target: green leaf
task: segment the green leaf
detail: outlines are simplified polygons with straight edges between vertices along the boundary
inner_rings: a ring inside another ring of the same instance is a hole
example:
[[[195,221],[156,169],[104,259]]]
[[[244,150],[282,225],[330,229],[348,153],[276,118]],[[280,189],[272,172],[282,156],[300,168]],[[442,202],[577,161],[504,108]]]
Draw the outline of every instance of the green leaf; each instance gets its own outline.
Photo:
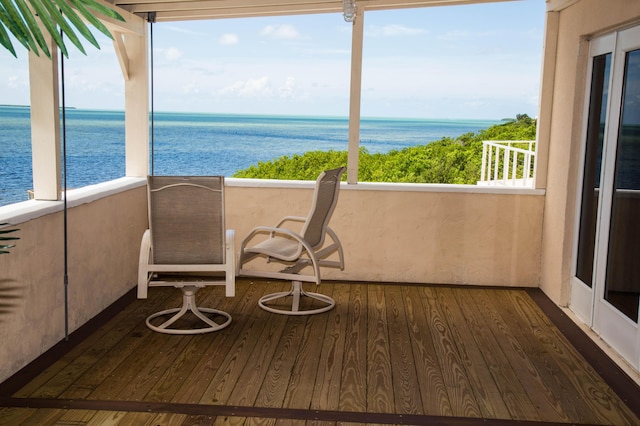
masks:
[[[5,28],[4,24],[0,24],[0,43],[3,46],[12,53],[13,56],[17,58],[17,55],[12,43],[9,37],[9,35]],[[0,22],[1,20],[2,19],[0,15]]]
[[[41,24],[66,58],[69,54],[61,30],[82,53],[86,54],[81,42],[81,38],[85,39],[97,48],[100,48],[91,30],[91,26],[113,40],[113,36],[109,30],[99,19],[100,15],[121,21],[126,21],[117,11],[95,0],[0,0],[0,44],[17,57],[16,51],[13,45],[11,35],[27,49],[39,56],[39,48],[51,59],[51,53],[41,28]]]
[[[46,42],[38,24],[30,9],[24,0],[14,0],[18,6],[23,16],[26,21],[28,26],[36,41],[47,57],[51,56],[48,46]],[[39,56],[37,50],[33,52]]]
[[[85,2],[86,4],[93,3],[89,0],[70,0],[74,7],[77,8],[81,15],[90,23],[97,29],[111,39],[113,39],[113,36],[107,27],[90,11],[85,6]],[[124,18],[110,9],[106,8],[110,11],[115,13],[110,14],[99,12],[119,20],[124,21]],[[104,8],[102,4],[97,3],[99,6]]]
[[[61,36],[54,22],[51,18],[41,0],[29,0],[30,4],[32,5],[40,19],[43,24],[64,56],[68,58],[68,52]],[[48,3],[48,0],[44,1]]]
[[[22,18],[20,13],[11,0],[0,0],[0,5],[2,6],[0,16],[2,20],[7,26],[8,30],[12,33],[20,43],[28,49],[36,51],[38,50],[31,34]]]
[[[49,13],[49,17],[60,27],[62,31],[69,39],[82,53],[86,55],[86,52],[79,39],[73,29],[66,20],[55,5],[54,1],[43,1],[42,3]],[[65,57],[68,57],[68,54],[65,54]]]
[[[68,19],[76,28],[84,38],[97,48],[99,49],[100,47],[98,43],[95,39],[93,35],[87,26],[84,22],[69,5],[65,0],[54,0],[60,8],[63,13]]]

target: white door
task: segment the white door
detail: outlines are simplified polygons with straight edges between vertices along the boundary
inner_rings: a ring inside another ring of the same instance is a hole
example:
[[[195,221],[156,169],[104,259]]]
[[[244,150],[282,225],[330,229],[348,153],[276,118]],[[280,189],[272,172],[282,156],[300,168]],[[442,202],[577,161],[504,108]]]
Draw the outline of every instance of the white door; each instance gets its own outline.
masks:
[[[584,146],[582,154],[582,184],[579,204],[570,308],[637,369],[640,368],[640,329],[639,325],[640,307],[640,26],[591,40],[590,50],[589,83],[587,90],[585,113]]]

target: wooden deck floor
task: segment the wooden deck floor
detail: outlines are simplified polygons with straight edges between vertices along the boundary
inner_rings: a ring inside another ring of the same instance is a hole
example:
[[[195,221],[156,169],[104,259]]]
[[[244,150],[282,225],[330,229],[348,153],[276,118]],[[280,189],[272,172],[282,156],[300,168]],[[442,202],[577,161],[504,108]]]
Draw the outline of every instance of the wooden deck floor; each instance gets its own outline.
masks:
[[[135,300],[131,293],[124,309],[116,309],[108,321],[77,333],[0,387],[0,424],[118,424],[125,425],[242,424],[493,424],[526,424],[530,422],[620,425],[638,425],[639,390],[634,384],[616,393],[593,367],[540,307],[541,292],[534,290],[353,283],[323,283],[319,290],[336,298],[337,306],[330,312],[309,317],[287,317],[262,311],[257,305],[258,296],[282,289],[287,283],[238,280],[236,298],[224,298],[221,287],[202,290],[198,295],[200,306],[216,306],[232,314],[233,324],[220,332],[191,336],[169,336],[150,331],[143,322],[150,313],[181,304],[181,295],[174,289],[152,289],[148,300]]]

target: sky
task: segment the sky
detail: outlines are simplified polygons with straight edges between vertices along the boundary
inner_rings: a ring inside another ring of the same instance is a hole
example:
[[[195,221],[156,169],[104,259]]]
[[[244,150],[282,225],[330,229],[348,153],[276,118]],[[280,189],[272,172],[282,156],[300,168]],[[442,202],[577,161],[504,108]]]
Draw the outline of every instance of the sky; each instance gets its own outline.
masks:
[[[545,0],[524,0],[460,6],[445,6],[364,13],[364,30],[361,113],[362,117],[387,117],[453,119],[503,119],[524,113],[536,118],[538,113],[545,7]],[[340,13],[295,16],[158,23],[153,25],[153,107],[155,111],[348,117],[351,55],[351,24],[345,22]],[[66,105],[82,109],[124,110],[124,83],[111,40],[98,33],[100,51],[85,43],[86,57],[72,46],[64,65]],[[18,59],[0,47],[0,104],[29,105],[27,52],[18,44]]]

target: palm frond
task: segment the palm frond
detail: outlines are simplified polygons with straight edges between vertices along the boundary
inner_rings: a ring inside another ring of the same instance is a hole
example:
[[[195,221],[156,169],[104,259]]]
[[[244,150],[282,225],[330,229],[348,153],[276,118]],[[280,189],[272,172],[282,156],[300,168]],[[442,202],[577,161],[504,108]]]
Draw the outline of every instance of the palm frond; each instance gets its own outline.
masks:
[[[99,19],[100,15],[123,21],[125,20],[119,13],[95,0],[0,0],[0,44],[17,57],[10,35],[27,49],[38,55],[41,49],[47,57],[51,57],[38,21],[50,35],[63,54],[68,58],[68,51],[60,31],[82,52],[86,54],[81,39],[86,40],[99,49],[99,46],[89,27],[93,27],[112,39],[112,35],[108,29]]]

